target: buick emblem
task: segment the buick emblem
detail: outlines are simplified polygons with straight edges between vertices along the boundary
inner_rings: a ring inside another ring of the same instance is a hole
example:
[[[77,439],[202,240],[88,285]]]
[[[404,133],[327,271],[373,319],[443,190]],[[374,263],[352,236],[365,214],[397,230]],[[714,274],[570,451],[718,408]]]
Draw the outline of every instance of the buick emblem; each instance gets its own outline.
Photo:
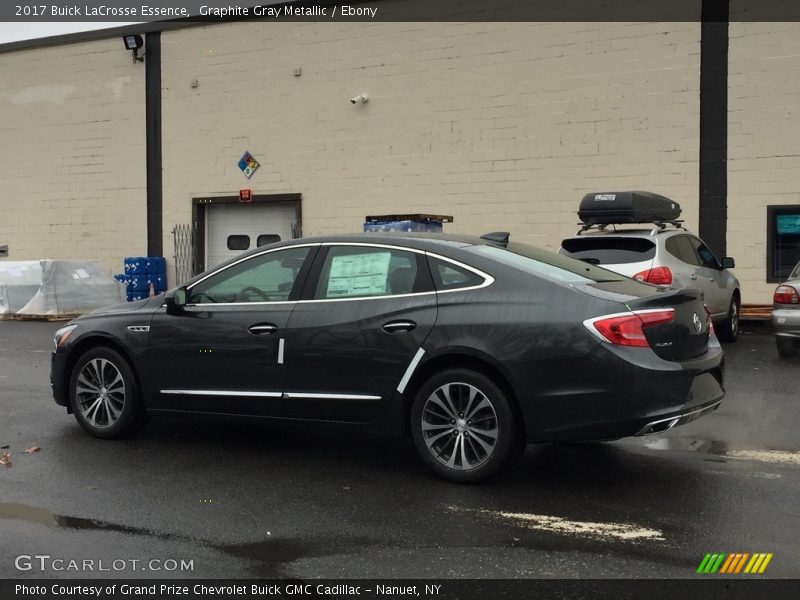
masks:
[[[693,321],[695,329],[697,333],[700,333],[702,329],[702,323],[697,313],[694,313],[693,317]]]

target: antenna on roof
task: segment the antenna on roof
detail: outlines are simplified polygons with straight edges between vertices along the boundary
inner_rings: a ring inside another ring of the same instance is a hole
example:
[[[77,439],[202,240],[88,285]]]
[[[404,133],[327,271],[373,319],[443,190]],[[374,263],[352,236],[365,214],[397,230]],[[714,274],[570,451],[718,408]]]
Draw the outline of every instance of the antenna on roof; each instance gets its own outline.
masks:
[[[509,241],[510,233],[508,232],[492,232],[479,236],[483,239],[492,242],[507,246]]]

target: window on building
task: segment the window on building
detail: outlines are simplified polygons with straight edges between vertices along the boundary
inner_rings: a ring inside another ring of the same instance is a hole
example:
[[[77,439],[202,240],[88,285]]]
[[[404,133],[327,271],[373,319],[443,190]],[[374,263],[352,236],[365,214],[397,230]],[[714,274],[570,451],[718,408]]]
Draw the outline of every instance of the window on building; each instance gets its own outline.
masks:
[[[256,246],[259,247],[269,244],[275,243],[281,241],[281,237],[276,234],[260,234],[257,239]]]
[[[250,236],[241,234],[243,235],[229,235],[227,239],[227,248],[230,250],[241,251],[249,249],[250,245]]]
[[[800,205],[785,205],[783,206],[768,206],[767,225],[767,281],[773,283],[782,281],[786,279],[800,260]]]

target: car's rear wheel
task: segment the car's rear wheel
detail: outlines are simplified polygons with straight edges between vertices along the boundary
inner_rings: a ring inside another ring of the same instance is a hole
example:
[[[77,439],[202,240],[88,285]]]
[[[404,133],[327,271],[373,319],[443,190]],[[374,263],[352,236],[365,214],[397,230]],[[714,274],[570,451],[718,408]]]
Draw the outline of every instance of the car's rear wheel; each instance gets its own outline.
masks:
[[[513,410],[506,395],[491,379],[480,373],[465,369],[449,369],[431,377],[418,391],[411,412],[411,429],[415,445],[421,457],[431,469],[444,478],[458,482],[477,482],[490,477],[517,455],[521,447]]]
[[[800,349],[800,341],[791,338],[780,336],[776,336],[776,348],[780,357],[785,358],[795,357]]]
[[[137,429],[143,422],[143,410],[135,377],[126,359],[113,349],[105,347],[89,349],[77,361],[72,369],[69,386],[71,407],[77,421],[83,429],[92,435],[101,438],[116,438],[128,435]]]
[[[725,320],[720,322],[718,327],[715,327],[718,338],[723,342],[732,343],[738,339],[740,316],[740,301],[738,295],[733,295],[729,307],[728,314]]]

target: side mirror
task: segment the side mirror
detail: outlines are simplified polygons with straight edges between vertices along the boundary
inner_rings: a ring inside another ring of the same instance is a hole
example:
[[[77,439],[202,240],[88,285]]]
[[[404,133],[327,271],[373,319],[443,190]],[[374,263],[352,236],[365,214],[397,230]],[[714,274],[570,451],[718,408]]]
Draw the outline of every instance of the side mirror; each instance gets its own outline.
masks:
[[[722,260],[722,268],[725,269],[731,269],[735,268],[735,262],[733,258],[729,257],[723,257]]]
[[[185,287],[179,287],[165,297],[166,305],[167,314],[176,315],[182,313],[187,301],[187,291]]]

